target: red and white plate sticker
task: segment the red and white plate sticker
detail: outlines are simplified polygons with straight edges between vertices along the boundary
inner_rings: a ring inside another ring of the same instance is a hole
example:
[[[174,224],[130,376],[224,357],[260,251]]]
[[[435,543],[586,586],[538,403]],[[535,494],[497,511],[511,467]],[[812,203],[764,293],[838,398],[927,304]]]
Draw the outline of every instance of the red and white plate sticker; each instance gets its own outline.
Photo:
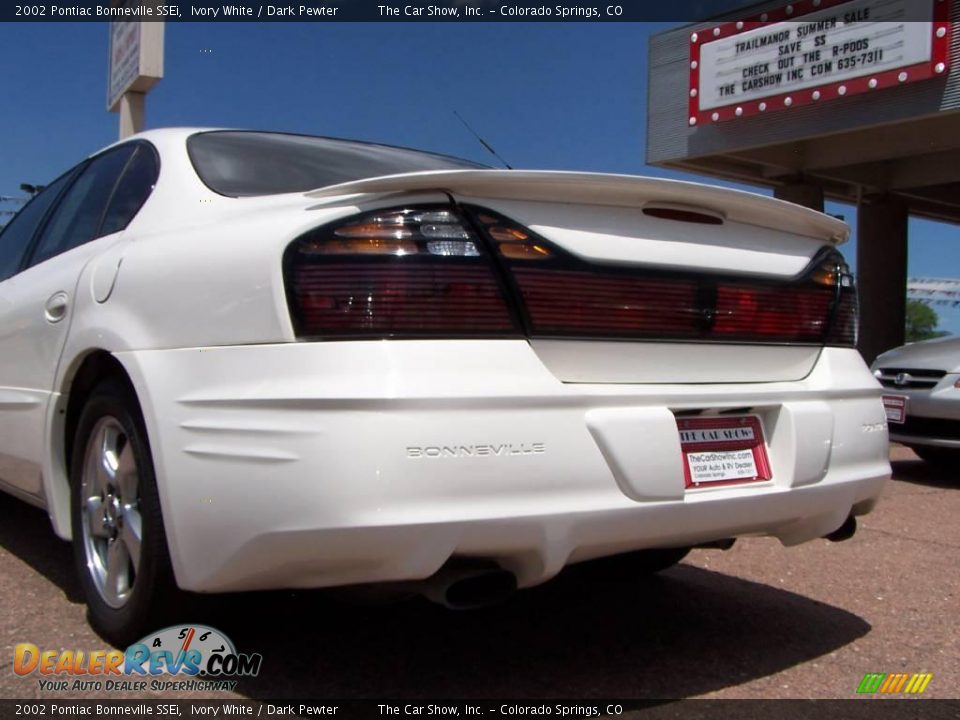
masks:
[[[718,417],[677,418],[684,463],[685,483],[688,488],[764,481],[772,478],[761,422],[757,416],[726,416]]]
[[[906,411],[907,397],[898,395],[885,395],[883,398],[883,403],[888,423],[903,424],[906,418]]]

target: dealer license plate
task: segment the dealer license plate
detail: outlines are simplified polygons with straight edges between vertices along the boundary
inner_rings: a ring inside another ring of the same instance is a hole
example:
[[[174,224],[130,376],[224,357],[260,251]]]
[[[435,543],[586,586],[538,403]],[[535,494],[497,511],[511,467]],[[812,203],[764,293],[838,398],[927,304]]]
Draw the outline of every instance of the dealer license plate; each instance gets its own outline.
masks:
[[[883,398],[883,403],[888,423],[903,424],[906,419],[906,411],[907,397],[898,395],[885,395]]]
[[[692,488],[720,485],[766,481],[772,478],[762,426],[757,416],[722,416],[716,417],[677,418],[683,457],[686,488]]]

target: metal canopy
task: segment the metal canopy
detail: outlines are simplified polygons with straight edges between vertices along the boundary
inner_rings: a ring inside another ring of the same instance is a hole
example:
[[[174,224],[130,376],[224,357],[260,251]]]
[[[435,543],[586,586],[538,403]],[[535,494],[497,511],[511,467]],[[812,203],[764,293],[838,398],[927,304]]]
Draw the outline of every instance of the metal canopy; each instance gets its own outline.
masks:
[[[653,37],[650,44],[647,161],[655,165],[773,188],[801,183],[820,186],[826,198],[855,204],[870,195],[888,195],[902,199],[912,215],[960,223],[960,4],[955,0],[929,0],[947,4],[953,27],[949,36],[949,68],[943,75],[902,87],[883,88],[867,93],[764,114],[690,126],[691,38],[694,33],[710,40],[720,23],[784,9],[786,2],[753,4],[719,18],[666,31]],[[862,5],[870,0],[856,0],[838,5],[838,11]]]
[[[960,223],[960,112],[954,111],[910,122],[864,129],[711,155],[660,162],[664,166],[770,187],[809,181],[821,186],[827,198],[855,204],[865,195],[889,193],[903,198],[911,214],[932,219]]]

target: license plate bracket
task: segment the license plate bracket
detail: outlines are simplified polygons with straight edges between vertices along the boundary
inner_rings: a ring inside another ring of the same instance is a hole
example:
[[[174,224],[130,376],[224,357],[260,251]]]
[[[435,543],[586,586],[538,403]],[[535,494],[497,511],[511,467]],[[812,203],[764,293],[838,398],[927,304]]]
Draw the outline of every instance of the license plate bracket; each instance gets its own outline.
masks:
[[[761,423],[759,417],[750,415],[738,416],[717,416],[676,419],[680,436],[686,489],[769,481],[772,475]]]

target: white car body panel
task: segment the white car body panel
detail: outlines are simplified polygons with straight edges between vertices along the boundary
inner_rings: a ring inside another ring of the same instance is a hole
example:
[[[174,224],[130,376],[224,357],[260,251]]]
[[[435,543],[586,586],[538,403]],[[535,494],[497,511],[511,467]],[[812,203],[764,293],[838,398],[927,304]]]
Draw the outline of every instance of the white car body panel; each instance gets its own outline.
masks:
[[[89,260],[117,240],[115,234],[95,240],[26,270],[0,284],[0,426],[0,464],[6,469],[0,476],[8,484],[27,494],[35,496],[41,494],[42,460],[47,441],[46,432],[47,406],[53,389],[61,354],[73,317],[72,306],[76,303],[80,272]],[[64,304],[66,315],[55,321],[51,320],[47,306],[53,297]]]
[[[832,242],[842,242],[849,238],[849,227],[842,221],[795,204],[737,190],[681,181],[622,175],[578,172],[517,170],[439,170],[381,177],[334,185],[307,193],[308,197],[322,199],[361,193],[376,193],[418,190],[442,190],[463,196],[551,203],[579,203],[611,207],[684,207],[714,213],[733,222],[781,229],[785,232],[823,239]]]
[[[530,344],[546,367],[562,382],[577,383],[723,383],[768,382],[803,379],[811,372],[820,354],[820,348],[782,345],[753,346],[747,354],[742,346],[731,344],[700,345],[683,343],[636,343],[535,339]]]
[[[960,374],[960,337],[953,336],[912,343],[884,352],[874,362],[875,367],[933,368],[944,371],[949,374]]]
[[[453,554],[496,558],[518,574],[522,586],[542,582],[569,562],[616,551],[757,533],[773,534],[790,544],[822,536],[840,525],[855,505],[874,499],[889,473],[883,411],[876,386],[855,351],[826,349],[815,371],[804,382],[715,385],[570,385],[553,378],[524,341],[385,341],[295,344],[120,353],[143,403],[160,476],[178,480],[161,486],[178,580],[186,589],[223,591],[282,586],[302,587],[426,578]],[[776,480],[758,485],[684,492],[675,419],[667,409],[747,407],[762,416]],[[501,455],[409,457],[408,448],[459,448],[478,445],[509,446]],[[611,424],[610,411],[622,414]]]
[[[282,277],[282,252],[302,232],[364,210],[459,199],[501,211],[582,257],[667,267],[693,266],[770,277],[792,277],[805,268],[820,247],[846,239],[846,226],[831,218],[768,198],[687,183],[586,174],[474,171],[410,174],[341,185],[315,192],[239,199],[217,195],[199,181],[184,146],[191,129],[144,132],[161,156],[161,175],[152,195],[123,233],[92,242],[0,284],[0,314],[21,318],[19,332],[0,331],[0,342],[18,345],[14,355],[0,354],[0,434],[19,450],[0,460],[0,477],[48,508],[57,534],[71,537],[62,420],[75,374],[88,353],[106,351],[120,361],[136,390],[149,434],[173,566],[181,588],[205,592],[277,587],[313,587],[426,578],[454,555],[495,559],[527,586],[547,580],[567,563],[645,547],[670,547],[745,535],[774,535],[789,545],[822,536],[872,508],[889,474],[886,428],[879,387],[854,350],[837,348],[552,340],[370,340],[300,343],[295,336]],[[709,414],[746,408],[761,419],[774,474],[770,482],[688,491],[684,486],[674,412],[699,409]],[[63,337],[48,336],[18,289],[30,273],[43,280],[32,287],[77,285]],[[678,241],[661,237],[669,223],[642,215],[641,207],[678,200],[681,205],[725,214],[727,225],[683,230]],[[6,381],[22,372],[33,334],[43,345],[45,375],[16,384]],[[444,457],[442,448],[482,447],[482,452]],[[440,456],[412,457],[409,448],[441,448]],[[571,230],[578,216],[589,228]],[[602,199],[606,209],[584,207]]]
[[[702,225],[678,222],[647,216],[639,208],[601,207],[581,204],[488,198],[469,198],[456,193],[463,202],[472,201],[506,215],[581,258],[589,261],[625,264],[640,264],[668,269],[692,268],[765,277],[789,278],[797,275],[805,269],[814,253],[822,247],[826,238],[816,238],[731,220],[719,225]]]

